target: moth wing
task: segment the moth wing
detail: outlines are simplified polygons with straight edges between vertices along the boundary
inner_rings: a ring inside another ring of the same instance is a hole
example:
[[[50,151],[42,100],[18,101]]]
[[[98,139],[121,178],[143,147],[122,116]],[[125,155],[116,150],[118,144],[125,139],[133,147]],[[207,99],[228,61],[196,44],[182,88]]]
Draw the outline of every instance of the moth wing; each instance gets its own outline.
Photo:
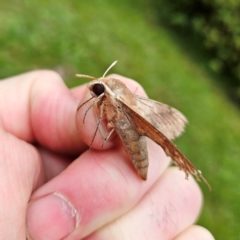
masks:
[[[195,167],[178,149],[167,137],[154,126],[146,120],[140,115],[123,102],[122,102],[125,113],[129,116],[129,119],[131,119],[133,125],[134,125],[138,132],[144,136],[146,136],[151,139],[163,148],[164,151],[167,156],[171,157],[172,161],[179,167],[179,169],[184,171],[186,175],[187,178],[189,174],[192,174],[196,176],[198,181],[199,180],[198,176],[199,172]]]
[[[173,139],[179,136],[184,130],[185,124],[188,122],[185,116],[180,112],[178,110],[167,105],[153,100],[141,97],[142,96],[135,95],[135,99],[136,99],[139,110],[139,114],[144,118],[169,139]]]

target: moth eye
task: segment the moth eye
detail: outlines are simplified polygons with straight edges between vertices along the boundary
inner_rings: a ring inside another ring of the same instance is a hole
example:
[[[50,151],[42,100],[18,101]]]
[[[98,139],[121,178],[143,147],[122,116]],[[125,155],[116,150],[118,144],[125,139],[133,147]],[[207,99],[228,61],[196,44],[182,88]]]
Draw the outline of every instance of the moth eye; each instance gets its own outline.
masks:
[[[97,83],[95,84],[94,84],[92,89],[93,93],[97,95],[98,96],[102,94],[102,92],[103,94],[105,89],[103,84]]]

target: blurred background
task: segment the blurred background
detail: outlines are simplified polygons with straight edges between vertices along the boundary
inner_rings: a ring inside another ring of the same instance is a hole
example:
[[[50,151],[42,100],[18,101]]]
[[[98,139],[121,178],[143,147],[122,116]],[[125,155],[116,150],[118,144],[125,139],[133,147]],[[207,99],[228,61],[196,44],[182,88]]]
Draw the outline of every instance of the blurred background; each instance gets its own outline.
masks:
[[[210,193],[204,183],[200,183],[205,199],[205,204],[198,223],[211,231],[216,239],[240,239],[239,229],[240,217],[240,189],[239,185],[240,165],[240,116],[239,112],[240,102],[240,20],[239,16],[240,6],[240,1],[200,0],[195,1],[187,0],[172,1],[162,0],[104,0],[73,1],[67,0],[45,0],[39,1],[29,0],[15,1],[2,1],[0,3],[0,79],[35,69],[52,69],[60,73],[69,87],[81,84],[86,80],[74,78],[76,73],[88,74],[96,77],[100,76],[114,60],[118,60],[118,64],[110,71],[137,80],[144,87],[150,98],[166,103],[182,111],[187,117],[190,123],[182,137],[175,142],[182,151],[203,173],[213,188],[214,192]]]

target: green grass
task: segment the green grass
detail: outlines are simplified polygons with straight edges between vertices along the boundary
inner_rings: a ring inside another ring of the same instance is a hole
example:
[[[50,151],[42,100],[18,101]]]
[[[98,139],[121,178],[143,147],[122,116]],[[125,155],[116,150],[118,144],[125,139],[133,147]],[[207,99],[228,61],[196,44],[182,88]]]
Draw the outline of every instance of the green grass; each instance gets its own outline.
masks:
[[[212,75],[204,66],[205,58],[198,58],[198,51],[192,51],[192,46],[187,46],[168,30],[158,24],[153,10],[150,5],[136,5],[134,0],[130,1],[101,1],[97,0],[81,1],[54,0],[50,1],[24,1],[0,2],[0,67],[0,77],[2,78],[34,69],[45,68],[54,69],[60,71],[68,86],[72,86],[83,83],[74,77],[74,73],[83,73],[95,76],[101,76],[107,67],[115,60],[120,60],[112,71],[137,80],[142,84],[151,98],[164,102],[181,110],[188,118],[190,123],[185,134],[175,142],[179,147],[204,174],[211,184],[213,189],[211,194],[205,185],[201,184],[205,198],[205,203],[202,214],[198,223],[208,228],[217,239],[239,239],[240,207],[239,203],[240,193],[238,186],[240,163],[240,117],[239,110],[226,97],[218,82],[217,76]]]

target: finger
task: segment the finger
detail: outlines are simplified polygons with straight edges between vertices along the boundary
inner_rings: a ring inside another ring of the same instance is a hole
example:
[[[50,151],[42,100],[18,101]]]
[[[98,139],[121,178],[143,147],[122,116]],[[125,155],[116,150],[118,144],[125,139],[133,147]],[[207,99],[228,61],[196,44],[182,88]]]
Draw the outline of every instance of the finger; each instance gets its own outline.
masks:
[[[36,148],[29,144],[16,138],[16,137],[0,129],[0,167],[0,174],[1,178],[0,183],[0,194],[1,198],[0,211],[0,239],[26,239],[26,234],[24,230],[27,206],[33,189],[37,188],[39,184],[44,181],[44,176],[42,170],[41,160]]]
[[[194,239],[205,240],[214,240],[214,238],[212,234],[206,229],[200,226],[194,225],[186,229],[175,238],[173,239],[176,240],[190,240]]]
[[[163,171],[169,163],[169,159],[166,157],[161,148],[150,140],[148,145],[149,151],[149,158],[150,164],[148,181],[142,181],[137,175],[132,165],[121,146],[117,146],[108,150],[102,151],[92,150],[84,153],[65,170],[35,192],[28,210],[28,226],[30,235],[35,239],[61,239],[68,235],[70,239],[80,239],[95,230],[123,214],[133,207]],[[183,179],[185,174],[182,174]]]
[[[72,156],[60,154],[52,151],[41,146],[37,146],[39,147],[37,148],[41,156],[43,168],[45,175],[45,182],[49,181],[51,179],[59,174],[69,166],[74,159]]]
[[[119,234],[121,234],[121,239],[129,240],[132,239],[144,240],[151,239],[173,239],[177,234],[190,225],[197,219],[202,203],[202,195],[198,186],[192,177],[187,181],[187,180],[183,178],[183,174],[175,167],[171,167],[165,171],[154,185],[133,209],[118,219],[85,238],[85,240],[98,239],[119,239]]]
[[[96,109],[96,104],[93,104],[93,100],[90,101],[83,105],[81,105],[92,97],[88,90],[79,105],[80,107],[77,112],[76,117],[77,128],[79,133],[82,137],[87,145],[91,146],[93,148],[97,149],[101,149],[105,138],[110,133],[110,129],[107,128],[107,122],[103,120],[98,126],[100,114]],[[128,88],[133,92],[146,97],[146,94],[142,87],[135,81],[125,77],[113,74],[107,77],[112,78],[120,80],[125,83],[127,88]],[[113,134],[113,137],[108,140],[104,145],[103,149],[108,149],[117,143],[115,137],[114,139],[115,134]],[[100,131],[96,130],[99,128]]]
[[[43,70],[41,71],[36,71],[16,76],[0,82],[0,107],[1,111],[0,116],[2,121],[2,125],[5,130],[19,138],[25,141],[32,142],[38,141],[41,144],[55,151],[60,152],[75,154],[83,151],[86,147],[76,130],[75,115],[77,107],[79,101],[67,88],[59,75],[52,71]]]

